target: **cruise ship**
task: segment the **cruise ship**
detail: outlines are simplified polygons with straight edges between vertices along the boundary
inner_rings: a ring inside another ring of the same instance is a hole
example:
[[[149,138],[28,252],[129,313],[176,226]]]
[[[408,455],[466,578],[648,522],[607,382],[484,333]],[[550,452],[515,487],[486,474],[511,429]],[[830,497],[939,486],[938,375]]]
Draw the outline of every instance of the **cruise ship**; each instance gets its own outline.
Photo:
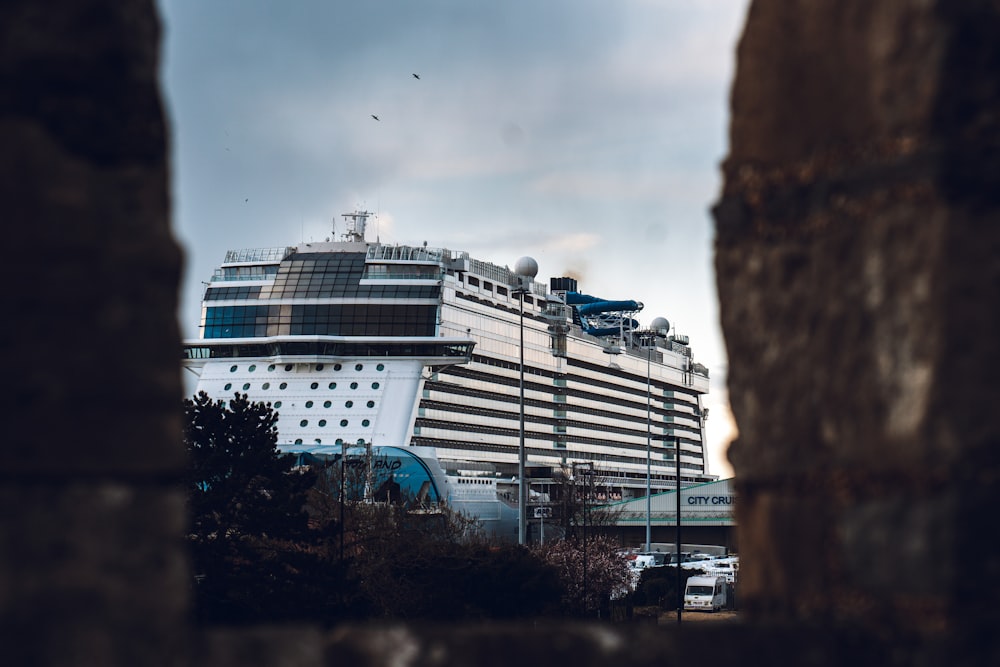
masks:
[[[519,497],[503,485],[529,479],[528,504],[552,502],[553,485],[587,471],[595,502],[626,500],[676,488],[678,474],[683,486],[716,480],[707,474],[704,397],[709,389],[708,369],[694,360],[688,337],[675,333],[663,317],[640,326],[641,301],[590,295],[570,276],[537,282],[535,260],[520,258],[513,269],[449,249],[370,242],[365,239],[368,211],[344,214],[342,238],[287,247],[230,251],[207,284],[202,305],[199,339],[184,341],[184,366],[197,376],[197,389],[218,400],[245,392],[251,400],[270,403],[278,414],[279,450],[315,457],[339,458],[350,448],[406,450],[436,461],[455,491],[474,488],[500,503],[498,516]],[[461,495],[439,490],[441,502]]]

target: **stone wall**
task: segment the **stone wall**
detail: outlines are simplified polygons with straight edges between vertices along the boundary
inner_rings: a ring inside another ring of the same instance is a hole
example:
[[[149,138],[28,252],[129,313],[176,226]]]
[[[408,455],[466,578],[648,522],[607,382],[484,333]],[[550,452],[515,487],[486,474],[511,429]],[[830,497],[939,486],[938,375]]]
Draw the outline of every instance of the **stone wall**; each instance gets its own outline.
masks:
[[[0,4],[0,201],[2,206],[4,258],[0,264],[0,304],[5,381],[0,382],[6,419],[0,463],[0,662],[7,665],[172,665],[186,662],[187,579],[183,545],[183,496],[176,483],[184,464],[179,415],[179,334],[175,313],[181,259],[169,227],[167,142],[158,81],[159,21],[151,2],[95,0],[9,1]]]
[[[754,0],[740,47],[724,190],[715,208],[719,302],[730,358],[730,397],[741,435],[731,451],[740,492],[741,624],[635,627],[577,624],[456,627],[346,626],[327,633],[310,627],[198,630],[188,625],[181,472],[179,342],[175,313],[180,254],[169,230],[167,139],[157,78],[160,27],[152,0],[11,0],[0,6],[0,187],[6,220],[2,339],[13,373],[2,389],[10,425],[0,454],[0,657],[8,665],[373,665],[642,664],[979,665],[1000,663],[993,595],[1000,567],[990,539],[1000,486],[999,420],[993,405],[1000,276],[998,82],[1000,67],[1000,5],[984,0]]]

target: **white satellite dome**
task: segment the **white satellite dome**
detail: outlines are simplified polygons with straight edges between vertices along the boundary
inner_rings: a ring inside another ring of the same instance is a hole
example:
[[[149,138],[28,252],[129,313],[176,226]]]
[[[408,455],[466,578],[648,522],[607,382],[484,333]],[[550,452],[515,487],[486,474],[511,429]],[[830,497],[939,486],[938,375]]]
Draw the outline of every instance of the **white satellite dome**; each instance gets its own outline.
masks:
[[[514,267],[514,273],[520,276],[531,278],[535,278],[538,272],[538,264],[532,257],[524,256],[517,260]]]

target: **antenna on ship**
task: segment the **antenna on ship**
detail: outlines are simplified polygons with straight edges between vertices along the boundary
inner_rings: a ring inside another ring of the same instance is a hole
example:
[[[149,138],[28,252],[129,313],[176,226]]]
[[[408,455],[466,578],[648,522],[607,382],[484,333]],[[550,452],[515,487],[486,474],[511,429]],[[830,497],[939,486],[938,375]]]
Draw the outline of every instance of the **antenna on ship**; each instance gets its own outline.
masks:
[[[357,210],[352,213],[342,214],[345,219],[345,224],[346,228],[342,238],[348,242],[364,242],[367,219],[371,214],[369,211],[359,211]]]

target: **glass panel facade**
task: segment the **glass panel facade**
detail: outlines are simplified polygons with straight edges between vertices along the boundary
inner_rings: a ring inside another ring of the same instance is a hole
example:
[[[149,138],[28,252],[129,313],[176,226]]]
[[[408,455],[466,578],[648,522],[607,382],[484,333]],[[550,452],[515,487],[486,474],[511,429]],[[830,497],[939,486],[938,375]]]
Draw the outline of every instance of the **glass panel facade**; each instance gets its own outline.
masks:
[[[387,285],[359,285],[365,270],[364,253],[325,253],[321,254],[295,254],[281,264],[270,286],[233,286],[208,289],[205,302],[224,300],[258,300],[257,304],[241,306],[207,306],[203,326],[203,339],[285,335],[404,336],[433,336],[436,332],[437,305],[377,303],[389,299],[439,299],[439,286]],[[332,298],[354,300],[359,303],[333,304],[265,304],[260,301],[293,298],[328,299]]]
[[[361,253],[299,253],[282,263],[272,284],[263,288],[260,295],[261,299],[295,298],[317,298],[332,297],[365,299],[376,298],[437,298],[440,287],[432,285],[359,285],[365,271],[365,255]]]
[[[220,306],[206,308],[203,337],[207,339],[253,337],[276,335],[396,336],[435,336],[437,307],[432,305],[382,305],[374,303],[354,304],[275,305]]]

